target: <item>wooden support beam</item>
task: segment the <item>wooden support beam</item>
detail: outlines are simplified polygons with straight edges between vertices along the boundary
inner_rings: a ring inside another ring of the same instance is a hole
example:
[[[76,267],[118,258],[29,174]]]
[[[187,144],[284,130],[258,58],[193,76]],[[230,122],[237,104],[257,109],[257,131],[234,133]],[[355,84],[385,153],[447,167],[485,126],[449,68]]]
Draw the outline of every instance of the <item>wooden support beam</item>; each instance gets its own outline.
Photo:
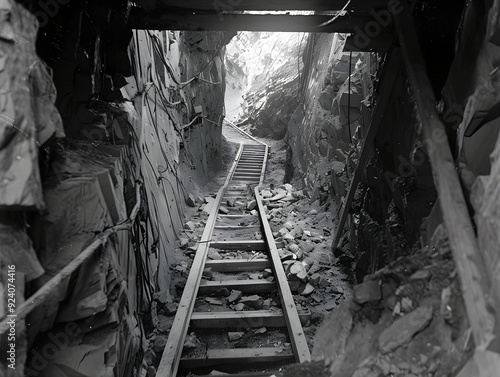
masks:
[[[271,292],[276,289],[276,283],[265,280],[258,279],[252,280],[238,280],[216,281],[203,281],[200,283],[199,292],[201,294],[210,294],[214,293],[220,289],[225,287],[231,290],[238,290],[244,293],[262,293]]]
[[[286,318],[289,335],[295,354],[296,362],[302,363],[311,360],[311,356],[300,320],[297,311],[295,303],[289,285],[288,280],[284,271],[275,241],[272,232],[271,228],[267,219],[265,210],[258,186],[255,189],[255,196],[265,235],[269,248],[269,255],[272,261],[276,282],[278,286],[280,296],[282,305],[285,308],[284,313]]]
[[[210,247],[213,247],[214,249],[227,250],[257,250],[259,251],[268,250],[266,241],[260,240],[235,240],[233,241],[218,241],[210,242]]]
[[[346,10],[362,11],[367,12],[374,8],[381,8],[386,6],[387,1],[379,0],[352,0],[349,2],[346,0],[240,0],[236,1],[230,0],[217,0],[213,1],[201,0],[185,0],[181,2],[177,0],[157,0],[157,7],[161,9],[169,8],[172,9],[181,8],[193,10],[200,10],[220,12],[237,11],[251,10],[256,11],[289,11],[293,10],[318,11],[333,11],[342,10],[347,3]],[[146,4],[145,0],[136,1],[139,5]]]
[[[486,278],[485,268],[471,221],[454,160],[451,152],[445,128],[436,109],[436,101],[432,87],[427,75],[426,65],[420,47],[413,19],[410,14],[407,1],[402,0],[403,11],[394,17],[398,37],[401,44],[406,68],[410,83],[429,156],[435,184],[438,194],[443,216],[459,277],[461,281],[462,292],[469,321],[476,344],[483,349],[489,343],[494,332],[494,317],[492,304],[488,305],[489,283]]]
[[[238,312],[234,311],[224,312],[194,312],[191,318],[191,326],[195,328],[214,329],[219,329],[240,328],[244,329],[248,328],[273,327],[286,327],[286,321],[282,312],[271,311],[267,310],[261,310],[257,311],[244,311]],[[308,311],[303,310],[299,312],[299,316],[301,323],[305,325],[310,318],[312,314]]]
[[[211,349],[207,350],[206,356],[195,358],[183,358],[181,361],[181,367],[194,368],[227,364],[241,364],[245,365],[257,363],[266,363],[284,361],[284,360],[293,359],[293,352],[282,347],[263,347],[261,348],[246,348],[224,349]]]
[[[343,229],[347,219],[356,190],[373,147],[374,141],[382,122],[385,111],[392,97],[394,81],[400,72],[402,64],[401,53],[397,47],[389,53],[383,67],[378,90],[379,94],[379,99],[374,109],[370,124],[365,138],[363,139],[361,151],[357,166],[351,179],[349,187],[339,212],[339,219],[334,240],[331,248],[333,252],[338,248]]]
[[[271,262],[267,259],[254,259],[250,260],[240,259],[226,260],[211,260],[206,262],[205,267],[210,268],[214,271],[221,272],[241,272],[258,271],[262,271],[267,268],[271,268]]]
[[[356,39],[356,35],[351,35],[347,37],[344,48],[344,51],[349,52],[349,51],[356,52],[386,52],[390,50],[393,44],[393,37],[391,33],[385,31],[373,38],[369,38],[361,44]]]
[[[160,12],[152,13],[146,12],[139,8],[133,8],[129,18],[129,26],[133,29],[164,30],[222,31],[259,31],[282,32],[302,32],[353,33],[359,28],[363,30],[367,22],[374,20],[369,16],[342,16],[332,21],[332,16],[326,15],[278,15],[232,14],[219,15],[215,13],[171,12],[164,13]]]

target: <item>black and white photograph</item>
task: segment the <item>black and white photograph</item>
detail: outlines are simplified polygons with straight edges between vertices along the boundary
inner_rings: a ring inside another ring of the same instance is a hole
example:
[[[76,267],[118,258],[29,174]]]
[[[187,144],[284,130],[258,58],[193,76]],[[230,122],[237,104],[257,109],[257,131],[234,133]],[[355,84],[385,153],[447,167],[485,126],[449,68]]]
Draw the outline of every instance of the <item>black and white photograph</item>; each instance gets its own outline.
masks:
[[[500,377],[500,0],[0,0],[0,377]]]

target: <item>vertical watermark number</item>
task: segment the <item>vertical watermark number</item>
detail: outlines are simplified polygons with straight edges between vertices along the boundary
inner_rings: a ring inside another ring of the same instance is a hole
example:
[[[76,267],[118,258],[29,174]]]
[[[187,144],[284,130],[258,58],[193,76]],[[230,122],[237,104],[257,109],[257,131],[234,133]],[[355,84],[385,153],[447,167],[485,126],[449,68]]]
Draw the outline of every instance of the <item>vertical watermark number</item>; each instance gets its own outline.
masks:
[[[8,265],[7,274],[7,318],[8,318],[7,322],[9,327],[7,334],[7,366],[12,369],[16,369],[16,316],[17,318],[16,309],[16,269],[15,265]]]

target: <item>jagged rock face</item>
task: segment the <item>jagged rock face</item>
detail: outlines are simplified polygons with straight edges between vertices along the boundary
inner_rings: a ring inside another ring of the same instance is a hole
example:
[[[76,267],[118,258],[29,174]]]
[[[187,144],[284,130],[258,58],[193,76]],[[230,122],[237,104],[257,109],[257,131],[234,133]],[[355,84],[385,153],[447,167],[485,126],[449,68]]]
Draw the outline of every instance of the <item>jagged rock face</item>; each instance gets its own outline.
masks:
[[[225,61],[228,77],[228,87],[226,98],[226,109],[228,119],[246,125],[257,135],[265,137],[270,136],[281,140],[287,132],[286,126],[292,114],[298,103],[298,90],[299,74],[303,65],[302,54],[305,44],[305,33],[262,33],[240,32],[227,47]]]
[[[28,332],[22,320],[18,320],[17,373],[23,374],[24,363],[30,375],[130,376],[143,362],[137,357],[149,316],[155,325],[159,318],[148,314],[153,301],[171,302],[169,270],[174,245],[182,225],[183,203],[217,169],[221,161],[221,121],[223,116],[225,81],[223,58],[224,46],[232,36],[222,33],[124,31],[115,41],[107,32],[94,27],[95,14],[82,14],[82,8],[73,4],[61,5],[38,36],[38,51],[53,69],[54,83],[44,62],[34,53],[38,27],[35,16],[11,0],[0,3],[0,116],[10,121],[0,125],[1,144],[0,189],[1,290],[5,287],[3,278],[6,265],[14,263],[17,267],[19,306],[24,300],[25,282],[30,282],[25,297],[40,289],[78,256],[106,229],[126,223],[134,208],[138,210],[129,231],[118,231],[74,272],[65,275],[46,301],[34,308],[27,319]],[[0,374],[10,376],[3,359],[0,364]],[[69,139],[53,140],[66,132]],[[29,208],[44,211],[26,213]],[[6,307],[1,303],[0,318]],[[61,37],[65,43],[54,46]]]

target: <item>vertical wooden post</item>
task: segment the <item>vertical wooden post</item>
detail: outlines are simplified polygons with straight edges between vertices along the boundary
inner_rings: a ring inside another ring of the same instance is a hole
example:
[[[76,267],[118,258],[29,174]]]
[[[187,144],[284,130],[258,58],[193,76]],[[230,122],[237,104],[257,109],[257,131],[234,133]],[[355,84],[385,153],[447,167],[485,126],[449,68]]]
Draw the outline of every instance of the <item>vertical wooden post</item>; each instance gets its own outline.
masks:
[[[395,23],[398,37],[401,44],[406,68],[416,104],[418,115],[422,128],[432,168],[435,185],[437,190],[445,224],[462,286],[462,292],[471,328],[477,345],[484,346],[488,344],[494,328],[494,317],[487,306],[489,284],[486,278],[485,269],[461,187],[460,181],[457,173],[444,126],[440,119],[436,109],[434,93],[427,75],[426,66],[421,51],[413,19],[410,15],[407,1],[400,0],[404,10],[395,16]]]

